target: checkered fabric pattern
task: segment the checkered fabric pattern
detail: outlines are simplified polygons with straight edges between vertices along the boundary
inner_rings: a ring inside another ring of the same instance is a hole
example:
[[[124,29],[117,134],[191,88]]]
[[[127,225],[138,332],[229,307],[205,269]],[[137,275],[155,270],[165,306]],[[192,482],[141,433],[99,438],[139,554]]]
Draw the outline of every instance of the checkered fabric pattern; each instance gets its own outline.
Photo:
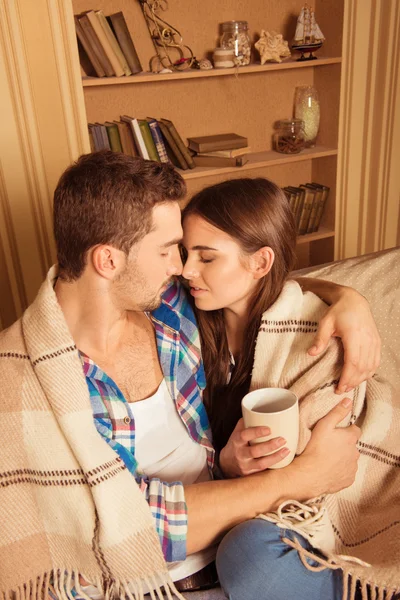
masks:
[[[120,457],[135,478],[148,502],[153,516],[166,562],[182,561],[186,558],[187,512],[182,482],[170,484],[155,478],[149,479],[141,470],[135,458],[135,423],[133,414],[128,403],[114,381],[87,356],[81,352],[82,365],[89,390],[95,425],[98,432]],[[199,336],[193,312],[184,289],[178,281],[174,281],[164,294],[161,306],[150,315],[155,328],[158,351],[164,377],[179,414],[193,440],[206,448],[209,469],[212,474],[214,457],[208,420],[201,396],[205,385],[205,377],[201,360]]]

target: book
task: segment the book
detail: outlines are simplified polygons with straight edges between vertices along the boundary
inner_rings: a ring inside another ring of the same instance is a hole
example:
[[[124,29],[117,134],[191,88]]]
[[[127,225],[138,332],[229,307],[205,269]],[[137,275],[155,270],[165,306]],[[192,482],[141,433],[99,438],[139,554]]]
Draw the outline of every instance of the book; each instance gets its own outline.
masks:
[[[144,159],[149,160],[149,156],[146,145],[143,139],[142,133],[137,119],[126,115],[120,117],[122,121],[129,123],[130,125],[135,142],[137,148],[140,156]]]
[[[91,152],[95,152],[96,150],[96,146],[94,137],[94,133],[93,128],[94,128],[94,124],[90,123],[88,123],[89,138],[91,150]]]
[[[186,146],[171,120],[165,119],[164,118],[159,121],[165,124],[183,156],[189,168],[191,169],[195,167],[195,164],[191,154]]]
[[[111,150],[111,147],[107,133],[106,126],[102,123],[97,123],[96,121],[95,125],[96,129],[100,134],[102,142],[102,149],[106,149]]]
[[[76,32],[78,41],[78,50],[82,65],[82,58],[83,56],[83,61],[87,66],[87,63],[83,55],[83,51],[85,53],[92,66],[93,72],[86,66],[84,69],[87,75],[101,77],[105,77],[105,72],[100,62],[90,44],[81,23],[80,22],[77,15],[74,15],[74,19]],[[86,70],[87,68],[90,72],[90,73]]]
[[[308,183],[305,186],[315,191],[315,196],[314,201],[312,207],[307,229],[307,233],[313,233],[315,230],[315,226],[317,213],[322,199],[323,190],[314,184]]]
[[[146,118],[147,122],[148,122],[155,146],[161,162],[167,163],[171,162],[168,157],[167,151],[159,125],[156,119],[150,118]]]
[[[130,124],[124,121],[114,121],[114,122],[118,128],[123,153],[132,156],[138,156],[138,152],[136,148]]]
[[[153,139],[149,125],[147,120],[138,119],[139,126],[142,134],[143,139],[147,149],[150,160],[161,162]]]
[[[294,214],[297,234],[299,231],[300,218],[302,213],[304,201],[305,193],[303,189],[299,187],[288,186],[287,190],[288,189],[295,194],[294,207]]]
[[[252,149],[249,146],[245,147],[236,149],[220,150],[210,151],[203,153],[198,153],[199,155],[208,156],[218,156],[223,157],[232,158],[246,154],[250,153]]]
[[[107,19],[117,40],[126,59],[130,69],[133,74],[139,73],[143,71],[142,67],[126,23],[124,16],[122,12],[118,12],[107,17]]]
[[[118,128],[116,124],[111,122],[104,122],[111,150],[118,152],[122,152],[122,147]]]
[[[99,41],[111,65],[114,75],[119,76],[119,77],[124,75],[124,72],[119,61],[105,32],[101,24],[98,16],[94,10],[90,10],[85,13],[87,18],[92,26],[93,30]]]
[[[214,156],[196,155],[194,158],[194,162],[196,167],[214,167],[218,168],[231,167],[242,167],[249,161],[244,158],[240,156],[231,158],[227,157]]]
[[[329,196],[330,188],[327,186],[316,183],[313,182],[313,185],[318,186],[321,190],[322,188],[322,195],[318,208],[316,215],[314,226],[314,231],[318,231],[327,201],[327,200]]]
[[[295,219],[296,210],[297,192],[295,192],[287,188],[283,188],[283,190],[288,200],[289,206],[293,214],[293,215]]]
[[[128,76],[132,75],[132,72],[123,53],[115,36],[102,10],[97,10],[99,11],[95,11],[96,15],[103,30],[117,59],[122,70],[124,76]]]
[[[220,150],[243,148],[248,146],[248,140],[244,137],[231,132],[227,134],[223,134],[188,138],[189,148],[199,153],[203,153],[211,151]]]
[[[158,123],[162,133],[166,147],[168,156],[174,165],[185,170],[189,168],[184,157],[165,123],[160,120]]]
[[[316,190],[309,188],[302,184],[298,187],[304,189],[305,193],[304,201],[302,211],[300,218],[299,226],[298,231],[299,235],[305,235],[308,229],[308,225],[312,209],[313,204],[315,199]]]
[[[78,19],[86,36],[87,40],[101,65],[107,77],[114,76],[114,72],[111,64],[98,38],[86,13],[78,15]]]

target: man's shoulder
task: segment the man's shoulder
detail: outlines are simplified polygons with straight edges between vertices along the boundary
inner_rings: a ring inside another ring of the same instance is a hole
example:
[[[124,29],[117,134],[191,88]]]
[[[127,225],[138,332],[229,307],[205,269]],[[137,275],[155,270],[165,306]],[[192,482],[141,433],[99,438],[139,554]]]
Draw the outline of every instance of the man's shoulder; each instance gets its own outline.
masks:
[[[6,357],[4,355],[15,354],[27,354],[22,331],[22,321],[23,320],[19,319],[6,329],[0,332],[0,358]]]
[[[183,284],[175,277],[163,294],[161,306],[151,313],[155,318],[177,329],[182,329],[182,320],[186,320],[196,326],[196,321],[188,293]]]

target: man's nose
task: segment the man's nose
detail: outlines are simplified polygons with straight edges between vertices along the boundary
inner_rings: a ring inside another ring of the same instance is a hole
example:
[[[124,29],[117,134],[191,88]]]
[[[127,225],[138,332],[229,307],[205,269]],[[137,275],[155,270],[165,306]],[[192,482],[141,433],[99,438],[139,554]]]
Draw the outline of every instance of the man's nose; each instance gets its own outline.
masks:
[[[173,253],[172,262],[172,263],[168,269],[168,276],[178,276],[182,274],[182,266],[183,268],[181,257],[179,252],[177,249],[177,251]]]

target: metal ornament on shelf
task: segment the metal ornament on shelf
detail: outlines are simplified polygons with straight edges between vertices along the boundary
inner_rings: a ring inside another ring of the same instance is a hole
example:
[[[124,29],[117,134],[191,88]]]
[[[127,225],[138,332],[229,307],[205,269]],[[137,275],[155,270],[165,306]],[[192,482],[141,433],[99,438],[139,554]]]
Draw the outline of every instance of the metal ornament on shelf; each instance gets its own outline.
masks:
[[[163,69],[180,70],[184,70],[190,68],[196,60],[189,46],[183,44],[183,38],[178,30],[160,17],[157,13],[168,9],[168,4],[167,0],[139,0],[142,10],[156,53],[150,60],[150,70],[153,72],[158,72]],[[171,58],[172,53],[177,53],[178,58],[174,60]],[[156,69],[156,65],[161,67],[161,69]]]
[[[314,11],[306,3],[301,11],[297,21],[296,31],[292,45],[292,49],[296,51],[301,52],[301,56],[298,61],[314,60],[318,58],[313,55],[313,53],[322,47],[325,38],[315,19]],[[305,53],[309,53],[309,57],[305,57]]]

